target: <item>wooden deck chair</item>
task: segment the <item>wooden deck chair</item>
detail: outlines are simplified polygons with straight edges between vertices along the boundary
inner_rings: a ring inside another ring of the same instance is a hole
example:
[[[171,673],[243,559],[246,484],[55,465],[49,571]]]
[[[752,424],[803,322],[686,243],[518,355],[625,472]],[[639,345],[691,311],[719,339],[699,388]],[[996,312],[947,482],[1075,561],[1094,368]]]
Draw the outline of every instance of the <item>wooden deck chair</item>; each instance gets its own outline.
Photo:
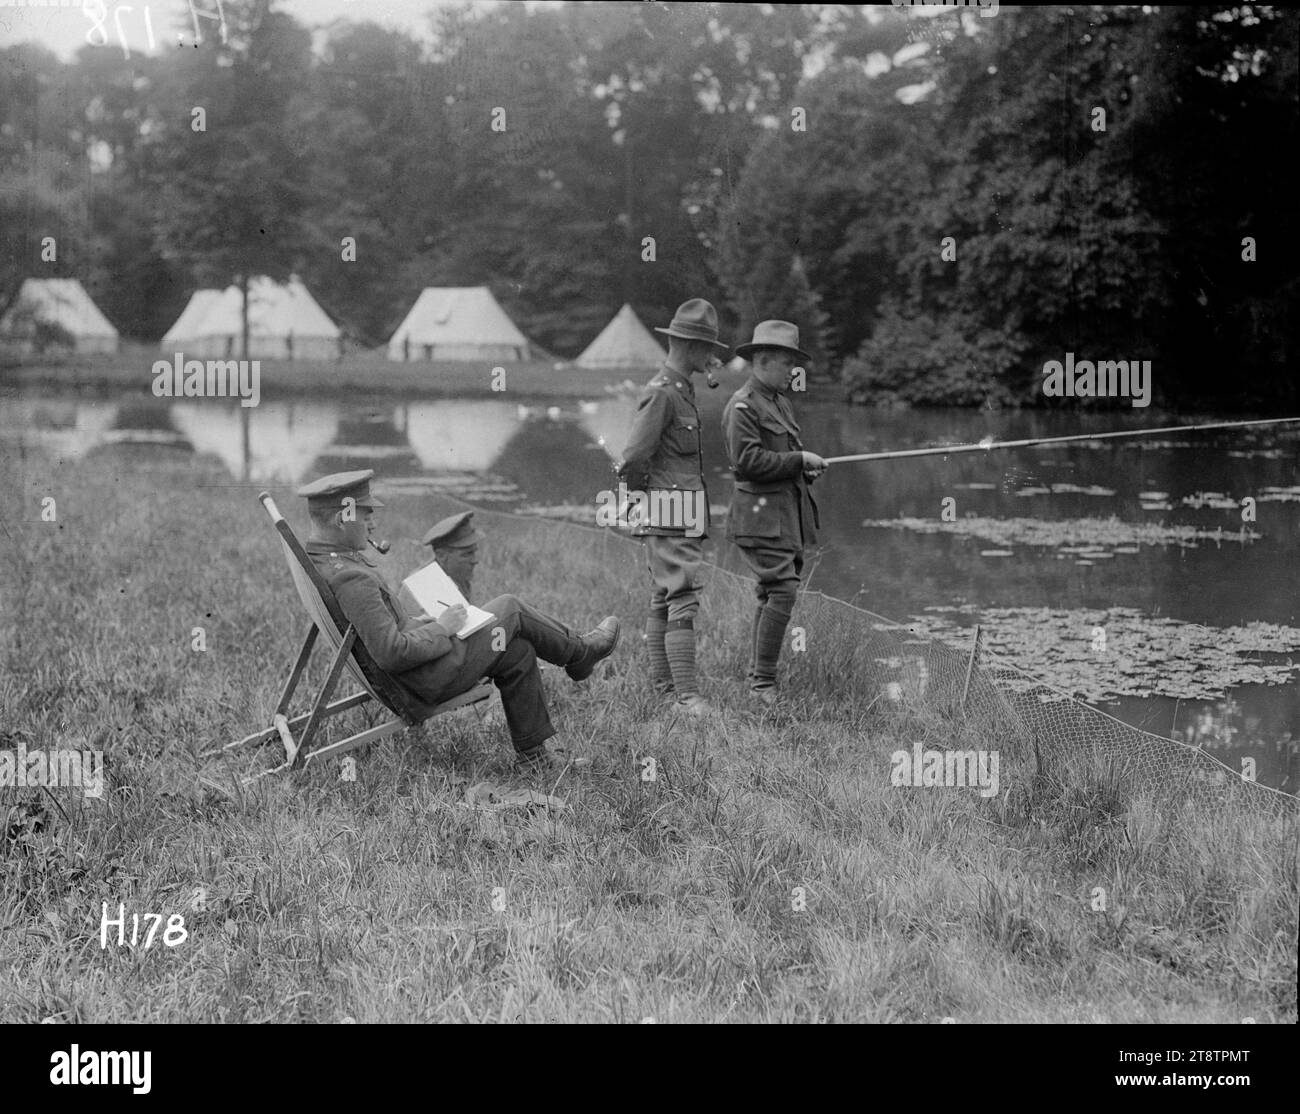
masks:
[[[271,727],[207,753],[214,754],[228,752],[250,744],[260,745],[278,736],[285,749],[286,762],[257,776],[262,777],[292,768],[302,768],[342,754],[433,717],[488,699],[494,688],[486,678],[466,692],[438,704],[424,703],[377,665],[342,612],[336,598],[267,492],[258,496],[278,532],[295,588],[312,622],[275,709]],[[394,717],[333,744],[312,749],[312,741],[327,718],[375,700],[392,712]],[[292,719],[286,718],[295,690],[305,670],[318,636],[322,636],[333,653],[329,672],[309,711]],[[329,703],[346,668],[363,691]]]

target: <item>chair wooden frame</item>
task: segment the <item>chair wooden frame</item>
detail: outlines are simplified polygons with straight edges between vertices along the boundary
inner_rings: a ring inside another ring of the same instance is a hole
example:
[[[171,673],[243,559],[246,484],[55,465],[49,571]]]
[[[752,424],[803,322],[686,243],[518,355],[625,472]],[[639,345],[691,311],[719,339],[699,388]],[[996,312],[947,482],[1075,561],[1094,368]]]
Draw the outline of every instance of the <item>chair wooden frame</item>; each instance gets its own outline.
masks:
[[[267,492],[258,496],[279,534],[285,556],[298,596],[312,621],[275,708],[271,726],[206,754],[228,753],[248,745],[261,745],[278,737],[285,750],[285,762],[254,777],[243,779],[246,783],[291,769],[304,768],[366,745],[434,717],[488,699],[494,688],[486,678],[465,692],[435,705],[423,702],[375,663],[341,610],[335,596]],[[313,749],[311,744],[328,718],[375,700],[393,714],[392,718],[340,741]],[[305,672],[316,643],[321,634],[333,653],[329,670],[308,711],[290,719],[287,715],[298,685]],[[349,672],[363,691],[330,702],[345,670]]]

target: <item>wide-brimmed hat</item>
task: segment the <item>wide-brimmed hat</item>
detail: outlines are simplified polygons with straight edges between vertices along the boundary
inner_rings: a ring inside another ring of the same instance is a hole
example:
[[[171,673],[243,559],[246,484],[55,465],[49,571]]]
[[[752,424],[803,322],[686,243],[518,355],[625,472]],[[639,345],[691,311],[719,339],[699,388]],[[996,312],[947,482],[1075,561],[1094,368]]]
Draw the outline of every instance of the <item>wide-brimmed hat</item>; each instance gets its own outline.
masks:
[[[690,299],[679,306],[668,328],[655,327],[654,331],[683,339],[707,341],[729,351],[729,346],[718,340],[718,319],[715,307],[705,299]]]
[[[793,323],[779,320],[769,320],[756,324],[751,342],[737,346],[736,353],[747,360],[755,350],[766,348],[774,348],[792,352],[805,360],[812,360],[811,355],[799,348],[799,330]]]

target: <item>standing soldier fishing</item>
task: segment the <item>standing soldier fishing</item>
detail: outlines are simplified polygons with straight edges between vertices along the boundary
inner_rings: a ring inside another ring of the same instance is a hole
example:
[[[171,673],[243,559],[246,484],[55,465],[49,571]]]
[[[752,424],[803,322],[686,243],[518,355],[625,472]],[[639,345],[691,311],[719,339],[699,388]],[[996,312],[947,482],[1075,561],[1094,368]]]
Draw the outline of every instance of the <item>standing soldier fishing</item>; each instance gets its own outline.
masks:
[[[645,629],[653,684],[658,692],[675,694],[677,707],[696,717],[712,710],[698,690],[694,623],[699,607],[698,575],[708,523],[708,497],[703,475],[700,421],[691,377],[700,372],[709,376],[716,361],[715,348],[728,349],[719,341],[716,308],[704,299],[691,299],[679,306],[669,327],[654,330],[669,336],[669,353],[658,374],[644,388],[618,474],[628,490],[647,494],[652,512],[634,527],[634,534],[643,538],[653,585]],[[689,523],[653,511],[655,507],[691,511]]]
[[[726,531],[755,576],[758,603],[753,622],[749,678],[752,693],[766,705],[777,702],[776,672],[784,635],[792,614],[804,564],[803,549],[815,543],[820,519],[808,485],[828,467],[824,458],[803,449],[791,404],[786,396],[797,361],[809,361],[810,355],[799,348],[798,328],[787,321],[771,320],[758,323],[751,342],[737,347],[737,354],[752,361],[751,377],[729,400],[722,419],[725,447],[736,480]]]

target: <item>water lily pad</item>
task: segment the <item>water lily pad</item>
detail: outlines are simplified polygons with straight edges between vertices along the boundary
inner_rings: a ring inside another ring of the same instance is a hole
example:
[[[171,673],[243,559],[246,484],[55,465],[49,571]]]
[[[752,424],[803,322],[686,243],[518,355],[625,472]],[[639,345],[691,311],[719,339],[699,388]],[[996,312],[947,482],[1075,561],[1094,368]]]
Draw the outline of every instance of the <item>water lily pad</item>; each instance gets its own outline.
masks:
[[[1236,510],[1240,506],[1239,501],[1221,493],[1213,492],[1198,492],[1191,495],[1185,496],[1180,500],[1181,504],[1196,509],[1221,509]]]
[[[1266,487],[1256,498],[1257,502],[1300,502],[1300,488],[1276,488]]]
[[[996,518],[980,516],[967,516],[950,523],[927,518],[868,519],[861,523],[866,527],[897,529],[920,533],[945,533],[978,538],[1003,547],[1010,545],[1049,546],[1076,545],[1095,548],[1123,545],[1177,545],[1193,549],[1201,539],[1242,543],[1259,539],[1263,535],[1245,527],[1227,532],[1220,528],[1211,530],[1191,525],[1124,522],[1115,517],[1048,520],[1033,518]]]
[[[1092,485],[1085,487],[1069,483],[1052,483],[1051,488],[1052,493],[1057,494],[1063,493],[1082,494],[1093,496],[1114,496],[1117,491],[1097,485]]]
[[[985,667],[996,667],[998,658],[1088,700],[1101,701],[1121,696],[1174,696],[1190,699],[1222,699],[1229,688],[1244,684],[1290,685],[1300,676],[1300,629],[1256,621],[1235,627],[1213,628],[1164,617],[1153,617],[1131,608],[1091,609],[989,608],[961,614],[967,622],[973,617],[981,624],[983,645],[991,653]],[[912,620],[934,638],[961,650],[969,649],[970,626],[930,612]],[[1006,682],[1014,689],[1032,691],[1032,683],[1021,674],[1011,674]],[[1105,631],[1104,643],[1094,637],[1098,627]]]

